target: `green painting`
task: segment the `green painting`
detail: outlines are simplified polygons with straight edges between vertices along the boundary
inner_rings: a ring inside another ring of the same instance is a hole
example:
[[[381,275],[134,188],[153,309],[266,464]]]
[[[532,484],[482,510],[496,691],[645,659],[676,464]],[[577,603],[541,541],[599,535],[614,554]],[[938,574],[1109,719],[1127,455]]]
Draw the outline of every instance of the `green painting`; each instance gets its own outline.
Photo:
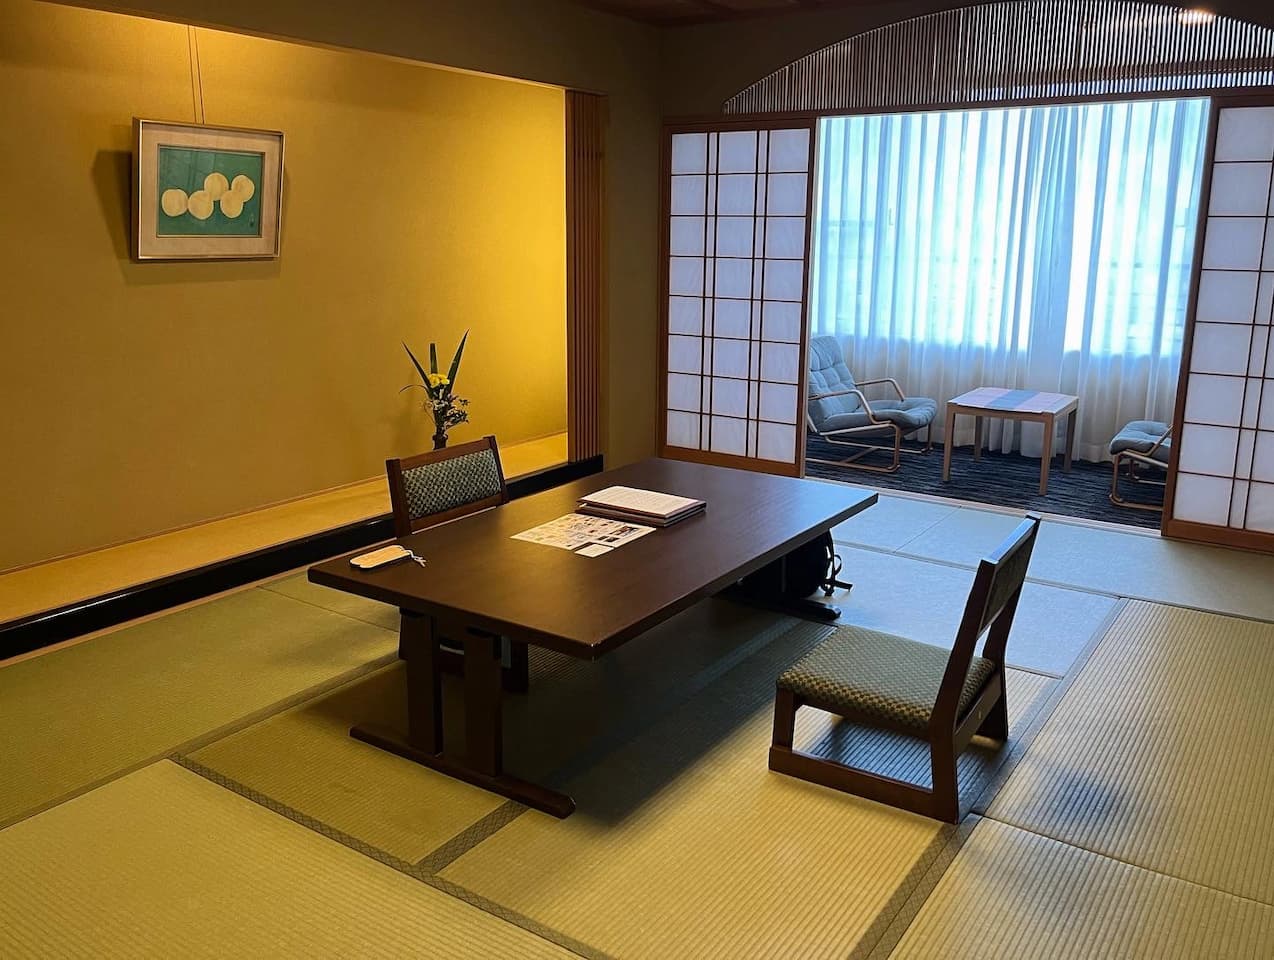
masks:
[[[156,232],[158,236],[222,236],[257,237],[261,235],[261,192],[264,155],[260,153],[165,146],[158,147],[158,204]]]

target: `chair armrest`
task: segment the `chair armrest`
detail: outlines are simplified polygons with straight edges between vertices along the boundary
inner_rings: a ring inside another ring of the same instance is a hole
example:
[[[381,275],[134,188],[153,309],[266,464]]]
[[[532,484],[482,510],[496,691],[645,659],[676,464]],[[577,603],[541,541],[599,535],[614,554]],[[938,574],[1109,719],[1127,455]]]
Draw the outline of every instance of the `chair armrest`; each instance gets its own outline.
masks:
[[[876,418],[869,402],[860,389],[851,389],[832,392],[810,396],[807,400],[807,418],[808,416],[808,401],[819,400],[833,397],[853,395],[858,398],[869,418],[869,423],[887,425],[890,421],[881,421]]]
[[[856,381],[859,386],[872,385],[886,383],[892,385],[900,401],[906,399],[905,395],[897,382],[894,378],[885,377],[867,380]]]

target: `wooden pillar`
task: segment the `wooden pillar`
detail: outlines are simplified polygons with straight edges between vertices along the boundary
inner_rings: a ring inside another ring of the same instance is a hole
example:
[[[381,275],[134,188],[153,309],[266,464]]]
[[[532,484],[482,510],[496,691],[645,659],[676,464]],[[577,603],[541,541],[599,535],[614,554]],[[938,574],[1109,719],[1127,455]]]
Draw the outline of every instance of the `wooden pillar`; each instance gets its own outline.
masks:
[[[580,461],[602,453],[601,396],[602,356],[601,344],[602,324],[605,307],[604,192],[606,97],[593,94],[567,90],[565,98],[566,160],[567,366],[569,460]]]

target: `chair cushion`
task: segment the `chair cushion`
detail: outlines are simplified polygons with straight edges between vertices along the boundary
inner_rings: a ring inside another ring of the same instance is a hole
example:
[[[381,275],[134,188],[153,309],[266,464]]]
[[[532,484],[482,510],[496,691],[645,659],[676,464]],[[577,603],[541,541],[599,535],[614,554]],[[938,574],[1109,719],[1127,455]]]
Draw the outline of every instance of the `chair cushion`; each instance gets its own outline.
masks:
[[[948,650],[887,634],[846,625],[779,677],[778,687],[825,708],[842,711],[849,716],[889,723],[922,733],[926,731],[950,655]],[[958,716],[962,716],[996,670],[993,661],[974,655],[959,701]]]
[[[836,336],[813,337],[810,341],[810,366],[808,382],[808,394],[810,398],[821,395],[855,389],[855,381],[844,361],[842,350]],[[850,414],[861,410],[861,404],[855,395],[849,394],[820,400],[810,400],[808,405],[810,415],[817,429],[824,429],[822,425],[827,418],[841,414]]]
[[[932,422],[937,412],[937,402],[929,398],[912,397],[901,401],[869,401],[877,420],[887,420],[898,425],[906,432],[920,430]],[[854,412],[826,417],[820,426],[820,432],[829,433],[833,431],[865,426],[871,421],[865,411]]]
[[[1113,455],[1126,451],[1147,454],[1169,429],[1169,424],[1154,421],[1132,421],[1123,428],[1119,432],[1111,441],[1109,451]],[[1171,449],[1170,437],[1151,455],[1152,459],[1165,463],[1169,460]]]
[[[406,495],[409,518],[413,520],[439,513],[500,494],[501,488],[500,472],[494,453],[488,449],[425,464],[403,471],[403,483]]]

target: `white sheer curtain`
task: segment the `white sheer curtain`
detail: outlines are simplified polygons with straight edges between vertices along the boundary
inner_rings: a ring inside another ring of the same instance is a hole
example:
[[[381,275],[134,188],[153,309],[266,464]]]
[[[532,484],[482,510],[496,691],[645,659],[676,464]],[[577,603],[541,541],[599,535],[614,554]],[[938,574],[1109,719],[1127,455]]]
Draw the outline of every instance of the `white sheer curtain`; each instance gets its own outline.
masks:
[[[1129,419],[1171,420],[1194,247],[1208,109],[1207,100],[1176,100],[827,119],[820,126],[810,310],[812,335],[838,335],[856,378],[895,376],[909,394],[945,400],[980,385],[1074,393],[1081,398],[1076,455],[1100,460],[1111,437]],[[1040,454],[1040,428],[990,420],[989,444],[995,449]],[[972,442],[972,426],[960,422],[957,443]]]

